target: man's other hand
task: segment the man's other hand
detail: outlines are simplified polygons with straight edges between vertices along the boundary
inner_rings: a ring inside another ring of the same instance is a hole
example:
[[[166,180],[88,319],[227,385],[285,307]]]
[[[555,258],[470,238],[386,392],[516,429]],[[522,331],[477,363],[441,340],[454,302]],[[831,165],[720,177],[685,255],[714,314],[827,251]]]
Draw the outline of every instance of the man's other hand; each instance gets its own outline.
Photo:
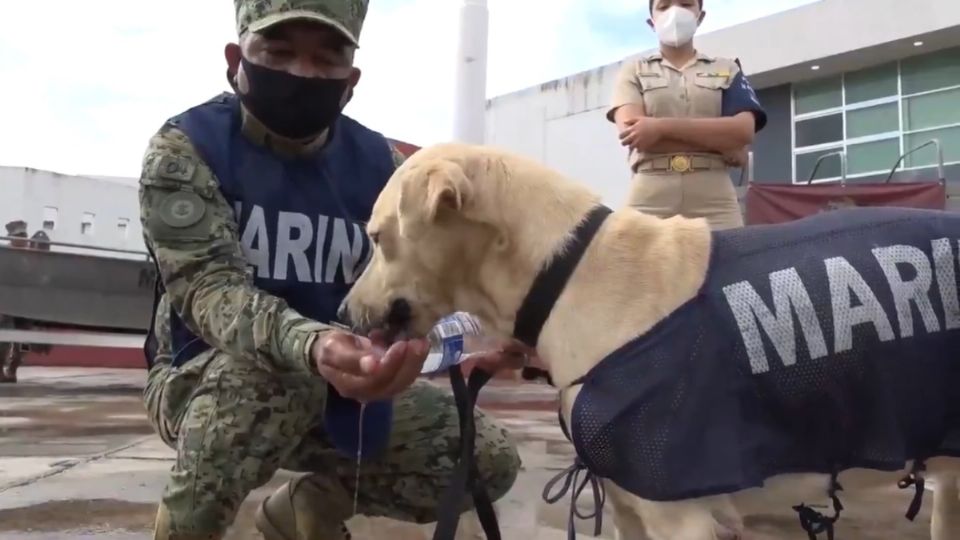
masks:
[[[492,350],[472,353],[468,357],[475,362],[476,367],[492,374],[502,370],[518,370],[539,361],[536,350],[518,341],[509,341]]]
[[[342,396],[362,402],[374,401],[392,398],[410,386],[419,375],[429,350],[429,343],[424,339],[394,342],[388,349],[380,334],[372,334],[370,338],[361,337],[346,332],[332,331],[319,337],[313,345],[312,356],[318,371]]]

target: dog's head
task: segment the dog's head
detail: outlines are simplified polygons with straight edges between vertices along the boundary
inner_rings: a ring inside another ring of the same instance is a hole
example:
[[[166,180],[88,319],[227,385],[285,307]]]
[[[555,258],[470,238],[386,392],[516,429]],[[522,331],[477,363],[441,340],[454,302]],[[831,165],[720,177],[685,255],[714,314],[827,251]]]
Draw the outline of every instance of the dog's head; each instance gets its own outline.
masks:
[[[550,176],[557,174],[528,160],[479,146],[445,144],[419,150],[395,171],[376,201],[367,229],[374,247],[373,256],[342,305],[339,318],[359,331],[384,328],[394,334],[425,335],[439,318],[455,311],[467,311],[479,317],[488,331],[503,338],[510,333],[514,313],[543,259],[549,256],[558,237],[551,235],[546,221],[541,221],[544,211],[537,206],[557,202],[544,187],[549,185],[554,192],[564,185]],[[584,189],[565,184],[583,195]]]

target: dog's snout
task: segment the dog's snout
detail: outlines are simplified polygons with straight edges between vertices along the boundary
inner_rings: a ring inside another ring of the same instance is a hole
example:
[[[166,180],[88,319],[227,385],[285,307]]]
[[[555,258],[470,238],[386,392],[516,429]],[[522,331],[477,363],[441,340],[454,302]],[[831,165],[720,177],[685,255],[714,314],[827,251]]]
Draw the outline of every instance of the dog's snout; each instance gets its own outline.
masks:
[[[402,328],[406,326],[412,318],[412,309],[408,301],[402,298],[398,298],[391,302],[386,318],[386,322],[389,327],[396,328]]]

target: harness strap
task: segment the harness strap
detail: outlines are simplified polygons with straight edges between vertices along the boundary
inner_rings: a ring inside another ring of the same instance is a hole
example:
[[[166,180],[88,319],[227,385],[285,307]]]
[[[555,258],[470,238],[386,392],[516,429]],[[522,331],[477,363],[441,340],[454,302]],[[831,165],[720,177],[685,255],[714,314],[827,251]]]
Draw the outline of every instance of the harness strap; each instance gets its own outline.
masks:
[[[572,465],[549,480],[545,486],[542,495],[543,500],[550,504],[557,502],[573,487],[571,494],[570,511],[568,515],[567,536],[568,540],[576,540],[575,517],[583,520],[594,519],[595,524],[593,536],[600,536],[602,529],[602,510],[605,503],[605,492],[602,484],[596,476],[590,471],[578,456]],[[591,485],[593,495],[594,509],[591,514],[581,514],[577,505],[577,501],[588,483]],[[562,479],[563,484],[555,494],[550,493]],[[581,473],[585,473],[582,480],[578,482]]]
[[[831,484],[828,490],[828,494],[832,501],[834,515],[830,517],[825,516],[813,508],[817,507],[803,504],[792,507],[797,512],[801,526],[808,535],[809,540],[816,540],[820,534],[826,532],[827,540],[834,540],[834,525],[839,518],[840,514],[843,509],[843,506],[836,492],[843,490],[842,486],[838,483],[837,478],[838,474],[836,471],[831,474]]]
[[[926,469],[925,460],[915,460],[910,474],[906,477],[898,482],[899,489],[906,489],[911,486],[915,486],[915,493],[907,512],[905,516],[908,520],[913,521],[921,509],[925,490],[925,480],[922,474]]]
[[[468,491],[473,499],[474,507],[488,540],[500,540],[501,536],[492,503],[479,477],[474,451],[476,435],[473,412],[479,391],[492,375],[476,368],[472,371],[465,385],[460,365],[454,365],[448,370],[458,412],[460,427],[460,451],[451,479],[438,508],[438,521],[432,540],[453,540],[461,514],[464,510],[464,499]],[[591,210],[586,217],[572,233],[572,239],[562,254],[552,261],[538,273],[517,313],[513,333],[514,338],[535,349],[541,330],[549,315],[593,237],[612,210],[605,206],[599,205]],[[526,372],[535,375],[535,371]]]
[[[535,278],[516,315],[513,337],[531,347],[536,348],[540,333],[554,306],[594,236],[613,210],[605,206],[599,205],[591,210],[584,219],[572,232],[572,238],[561,254],[549,263]]]
[[[456,464],[453,471],[451,481],[445,490],[437,509],[438,518],[433,540],[454,540],[461,513],[465,511],[464,500],[468,492],[471,496],[481,525],[488,540],[501,540],[497,517],[491,500],[480,478],[474,452],[476,433],[475,420],[473,412],[480,389],[491,379],[491,373],[478,369],[472,370],[468,380],[464,379],[460,365],[454,365],[449,368],[449,376],[456,404],[459,421],[459,433],[460,445]]]

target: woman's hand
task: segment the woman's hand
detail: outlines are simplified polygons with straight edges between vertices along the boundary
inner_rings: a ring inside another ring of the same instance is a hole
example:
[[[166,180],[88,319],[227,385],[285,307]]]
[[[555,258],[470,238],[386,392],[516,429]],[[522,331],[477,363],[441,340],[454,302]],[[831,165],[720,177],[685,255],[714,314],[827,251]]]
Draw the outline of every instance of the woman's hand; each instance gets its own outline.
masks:
[[[623,123],[624,127],[619,134],[621,145],[626,147],[635,149],[639,151],[645,151],[662,140],[663,136],[658,119],[650,117],[639,117],[625,120]]]
[[[727,151],[722,154],[722,158],[728,166],[740,168],[747,166],[749,162],[747,147],[744,147],[738,150]]]

